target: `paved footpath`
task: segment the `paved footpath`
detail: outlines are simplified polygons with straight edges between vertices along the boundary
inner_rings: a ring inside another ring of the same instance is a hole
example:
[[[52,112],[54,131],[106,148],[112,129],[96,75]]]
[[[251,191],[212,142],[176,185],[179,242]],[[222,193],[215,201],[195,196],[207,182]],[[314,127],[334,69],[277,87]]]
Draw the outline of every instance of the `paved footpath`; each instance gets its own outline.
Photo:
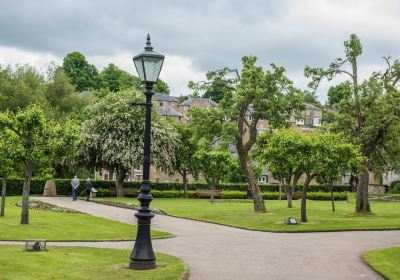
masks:
[[[153,240],[154,250],[180,257],[188,264],[190,271],[190,280],[204,280],[269,279],[273,280],[330,279],[383,279],[361,261],[361,256],[364,252],[378,248],[393,246],[400,246],[400,231],[329,232],[325,233],[274,233],[250,231],[223,226],[160,215],[156,215],[152,224],[154,229],[171,233],[177,236],[169,239]],[[38,198],[44,201],[57,205],[74,209],[93,215],[136,225],[136,219],[132,210],[79,201],[73,202],[68,198]],[[133,248],[133,242],[106,242],[98,243],[90,242],[76,243],[57,243],[57,245],[71,245],[118,248]]]

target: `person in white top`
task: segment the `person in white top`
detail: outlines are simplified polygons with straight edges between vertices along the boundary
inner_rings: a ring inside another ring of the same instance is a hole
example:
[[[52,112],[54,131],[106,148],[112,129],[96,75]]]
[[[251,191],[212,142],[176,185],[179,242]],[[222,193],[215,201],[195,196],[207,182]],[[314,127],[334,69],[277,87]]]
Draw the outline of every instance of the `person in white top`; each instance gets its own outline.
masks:
[[[78,189],[80,182],[76,174],[72,180],[71,179],[72,195],[73,201],[76,201],[77,199]]]

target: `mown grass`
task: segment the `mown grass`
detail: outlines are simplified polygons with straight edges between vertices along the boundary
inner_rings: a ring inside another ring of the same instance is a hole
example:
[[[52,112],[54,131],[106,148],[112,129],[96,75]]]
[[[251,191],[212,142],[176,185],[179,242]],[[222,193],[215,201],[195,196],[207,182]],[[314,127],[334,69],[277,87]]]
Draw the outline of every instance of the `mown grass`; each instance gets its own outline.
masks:
[[[22,199],[19,197],[7,197],[6,201],[5,216],[0,218],[0,240],[16,240],[39,239],[43,239],[55,241],[73,241],[80,240],[84,241],[95,240],[132,240],[136,238],[137,227],[132,225],[100,218],[85,214],[64,213],[36,210],[30,209],[30,225],[20,225],[20,219],[21,209],[14,204]],[[153,238],[160,238],[171,237],[171,234],[157,231],[152,231]]]
[[[336,207],[336,212],[331,212],[331,201],[316,201],[308,200],[307,205],[308,223],[302,223],[298,225],[287,225],[283,223],[289,217],[300,218],[300,199],[293,202],[294,208],[288,209],[286,201],[269,200],[265,201],[268,214],[254,213],[252,200],[218,200],[214,205],[205,199],[162,199],[158,198],[153,200],[151,206],[162,210],[170,215],[217,223],[250,229],[270,231],[289,231],[293,232],[298,231],[324,231],[347,230],[371,230],[400,229],[400,203],[396,202],[383,202],[371,201],[371,205],[373,213],[369,215],[355,214],[354,198],[348,203],[345,201],[338,201],[335,203]],[[122,203],[138,203],[137,199],[129,198],[98,198],[98,200],[104,200]]]
[[[363,255],[363,259],[368,265],[388,279],[393,280],[400,280],[400,247],[390,248],[382,249],[371,251]]]
[[[4,280],[14,280],[61,279],[70,280],[96,279],[100,280],[111,279],[117,279],[122,280],[127,279],[154,280],[152,279],[173,280],[181,279],[181,275],[186,272],[187,268],[183,262],[175,257],[162,254],[156,254],[157,260],[157,268],[153,270],[140,271],[128,269],[130,250],[124,250],[97,248],[71,247],[50,247],[48,251],[44,252],[23,252],[23,246],[9,245],[0,245],[0,278]]]

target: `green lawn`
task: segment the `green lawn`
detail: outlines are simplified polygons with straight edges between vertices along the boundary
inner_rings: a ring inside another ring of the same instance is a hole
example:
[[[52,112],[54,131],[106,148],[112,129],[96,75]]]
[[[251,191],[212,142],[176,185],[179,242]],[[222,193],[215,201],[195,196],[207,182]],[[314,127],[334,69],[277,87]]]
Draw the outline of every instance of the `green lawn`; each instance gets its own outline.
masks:
[[[19,197],[7,197],[6,202],[5,217],[0,217],[0,240],[15,240],[38,239],[45,239],[55,241],[65,240],[66,241],[80,240],[84,241],[89,240],[131,240],[136,238],[136,233],[137,227],[127,224],[96,217],[90,215],[82,214],[64,213],[36,210],[30,209],[30,225],[20,225],[20,219],[21,209],[14,204],[22,199]],[[171,237],[172,235],[168,233],[153,231],[151,235],[155,238]]]
[[[396,247],[394,248],[390,248],[375,250],[367,253],[363,255],[363,260],[370,266],[388,279],[393,280],[400,280],[400,247]]]
[[[290,209],[286,207],[287,201],[269,200],[265,201],[267,209],[270,212],[266,214],[258,214],[253,211],[253,205],[251,200],[230,200],[218,201],[213,205],[204,199],[162,199],[156,198],[150,206],[164,210],[167,214],[177,216],[218,223],[251,229],[270,231],[313,231],[346,230],[389,229],[400,229],[400,203],[396,202],[371,202],[371,206],[373,211],[373,215],[359,215],[355,214],[354,197],[349,205],[346,201],[336,201],[336,213],[331,212],[331,201],[307,201],[308,217],[309,222],[307,224],[293,225],[287,226],[282,222],[289,217],[300,218],[300,200],[294,200],[294,208]],[[137,200],[132,198],[102,198],[105,200],[128,203],[137,202]]]
[[[75,247],[51,247],[45,252],[23,252],[23,246],[9,245],[0,245],[0,278],[3,280],[9,280],[64,279],[78,280],[83,279],[117,279],[121,280],[126,279],[134,279],[147,280],[160,279],[164,280],[181,279],[181,275],[186,272],[187,268],[183,262],[175,257],[162,254],[157,254],[157,268],[153,270],[139,271],[128,269],[130,250],[124,250]]]

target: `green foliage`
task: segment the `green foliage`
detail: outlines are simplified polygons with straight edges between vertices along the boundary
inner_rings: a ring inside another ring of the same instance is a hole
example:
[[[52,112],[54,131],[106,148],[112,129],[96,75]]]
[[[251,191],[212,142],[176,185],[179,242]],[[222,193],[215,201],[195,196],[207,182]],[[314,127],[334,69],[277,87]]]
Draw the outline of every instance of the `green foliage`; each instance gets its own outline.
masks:
[[[19,65],[13,66],[0,66],[0,111],[10,110],[13,111],[24,108],[34,103],[45,103],[45,95],[46,87],[44,78],[34,67],[27,65],[23,66]]]
[[[167,83],[160,79],[158,79],[156,83],[153,86],[153,91],[159,93],[164,93],[169,94],[170,92],[170,91],[169,87]]]
[[[214,150],[210,151],[201,151],[197,152],[194,156],[194,164],[196,169],[200,171],[205,178],[207,182],[213,186],[219,185],[218,184],[228,172],[231,166],[231,158],[230,153]]]
[[[309,87],[315,90],[318,86],[321,80],[325,78],[329,81],[339,75],[346,75],[351,79],[331,89],[330,98],[333,103],[337,103],[338,111],[336,125],[332,126],[333,131],[340,132],[350,137],[353,142],[360,145],[362,154],[366,159],[365,168],[379,173],[383,170],[395,169],[399,164],[400,149],[396,142],[400,134],[400,115],[399,111],[400,97],[399,83],[400,77],[400,64],[399,60],[392,61],[390,57],[385,58],[388,68],[383,72],[375,72],[360,84],[357,73],[357,58],[362,54],[362,45],[356,35],[352,34],[349,40],[345,42],[345,59],[338,58],[326,68],[314,68],[307,66],[304,74],[311,79]],[[351,73],[344,68],[345,63],[349,63],[352,68]]]
[[[116,92],[130,88],[141,89],[142,86],[139,78],[128,73],[122,70],[112,63],[111,62],[108,66],[103,69],[100,73],[101,88],[106,88],[112,92]]]
[[[48,80],[46,84],[46,89],[44,94],[46,99],[46,102],[50,109],[47,114],[51,116],[54,119],[59,119],[64,116],[67,117],[70,113],[79,111],[87,104],[87,100],[79,96],[76,92],[74,86],[70,82],[68,78],[61,67],[51,68],[49,75]]]
[[[279,130],[277,131],[260,134],[254,154],[261,163],[268,165],[271,174],[276,178],[280,178],[290,180],[291,177],[304,173],[314,177],[323,185],[329,185],[334,181],[342,174],[348,172],[356,172],[362,160],[359,154],[359,150],[353,145],[346,142],[345,138],[340,135],[329,133],[306,133],[295,130]]]
[[[183,177],[189,174],[197,175],[196,166],[195,167],[194,157],[198,149],[197,144],[194,138],[194,133],[192,127],[187,123],[179,122],[173,120],[172,123],[177,133],[178,139],[177,145],[175,147],[175,151],[174,170],[178,171]]]
[[[90,90],[97,89],[98,87],[99,80],[98,76],[98,72],[95,66],[91,64],[89,64],[84,55],[78,52],[73,52],[66,55],[63,60],[63,65],[62,67],[65,73],[75,87],[76,91],[81,92],[86,90]]]
[[[352,90],[351,85],[349,82],[344,82],[340,84],[335,86],[331,86],[328,91],[328,103],[331,105],[339,104],[342,100],[350,98],[352,94]]]

